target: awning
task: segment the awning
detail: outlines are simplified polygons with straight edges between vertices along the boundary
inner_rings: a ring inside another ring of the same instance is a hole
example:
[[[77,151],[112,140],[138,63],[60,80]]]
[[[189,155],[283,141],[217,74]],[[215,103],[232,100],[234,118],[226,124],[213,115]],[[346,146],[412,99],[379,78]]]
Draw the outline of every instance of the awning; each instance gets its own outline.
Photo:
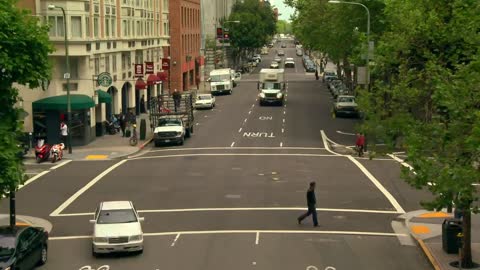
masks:
[[[53,96],[38,100],[32,103],[33,109],[44,110],[67,110],[67,95],[62,95],[58,96]],[[86,95],[76,94],[71,94],[70,96],[71,100],[70,105],[71,103],[71,109],[74,110],[86,109],[96,106],[92,98]]]
[[[164,82],[168,80],[168,73],[167,71],[163,71],[161,72],[157,72],[157,77],[158,77],[160,81]]]
[[[154,74],[150,74],[147,79],[147,85],[155,85],[160,83],[160,79]]]
[[[143,81],[144,80],[140,78],[138,79],[137,80],[135,84],[135,89],[146,89],[147,84]]]
[[[111,103],[111,97],[109,93],[99,89],[95,91],[97,93],[98,97],[98,102],[101,103]]]

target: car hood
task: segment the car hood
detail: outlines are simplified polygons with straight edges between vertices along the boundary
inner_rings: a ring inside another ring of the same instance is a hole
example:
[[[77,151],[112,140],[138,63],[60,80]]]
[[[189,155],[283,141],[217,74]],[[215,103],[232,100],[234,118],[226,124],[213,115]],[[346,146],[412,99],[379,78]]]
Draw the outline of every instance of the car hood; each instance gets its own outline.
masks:
[[[163,132],[170,132],[172,131],[181,132],[183,131],[183,127],[181,126],[163,126],[161,127],[156,127],[154,131],[154,133]]]
[[[279,89],[262,89],[262,93],[269,94],[276,94],[282,91]]]
[[[230,81],[226,80],[227,81],[217,82],[211,82],[211,86],[221,85],[225,85],[230,83]]]
[[[337,102],[336,104],[337,106],[348,107],[346,106],[353,107],[357,107],[357,104],[353,102]]]
[[[206,104],[213,103],[213,100],[211,99],[207,99],[209,100],[196,100],[195,104]]]
[[[115,237],[135,235],[143,234],[142,231],[141,226],[139,222],[133,222],[131,223],[109,224],[96,224],[94,227],[94,237]]]

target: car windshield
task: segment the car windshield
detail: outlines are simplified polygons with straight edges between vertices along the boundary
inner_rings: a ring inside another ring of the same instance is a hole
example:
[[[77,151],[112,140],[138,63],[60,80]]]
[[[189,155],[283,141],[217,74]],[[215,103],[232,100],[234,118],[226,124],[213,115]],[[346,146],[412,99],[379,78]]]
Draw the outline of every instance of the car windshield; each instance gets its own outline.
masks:
[[[198,95],[197,98],[199,100],[208,100],[212,98],[210,95]]]
[[[100,211],[99,216],[97,222],[99,224],[109,224],[122,223],[126,223],[137,222],[137,218],[133,210],[131,209],[122,209],[120,210],[104,210]]]
[[[354,98],[352,97],[339,97],[338,102],[343,102],[352,103],[354,102]]]
[[[262,89],[281,89],[281,83],[268,82],[264,82],[266,83],[263,83],[263,85]]]
[[[230,79],[230,75],[226,74],[224,75],[212,75],[210,78],[212,82],[216,82],[229,81]]]
[[[0,258],[4,258],[9,257],[14,254],[16,238],[14,236],[10,235],[1,235],[0,238]]]
[[[181,126],[181,121],[177,119],[161,119],[158,124],[158,126]]]
[[[336,76],[335,72],[330,71],[326,71],[325,74],[325,75],[330,76]]]

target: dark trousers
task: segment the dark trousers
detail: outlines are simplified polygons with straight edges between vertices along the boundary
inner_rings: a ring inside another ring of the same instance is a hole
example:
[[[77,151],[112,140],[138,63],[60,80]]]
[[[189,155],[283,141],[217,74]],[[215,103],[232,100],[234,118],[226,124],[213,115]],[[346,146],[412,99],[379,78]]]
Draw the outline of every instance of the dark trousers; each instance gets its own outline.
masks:
[[[68,136],[63,136],[62,134],[61,138],[62,142],[65,146],[65,148],[67,148]]]
[[[177,108],[180,107],[180,100],[174,100],[174,108],[175,112],[177,112]]]
[[[312,215],[313,222],[314,226],[318,226],[318,222],[316,208],[315,206],[308,206],[308,211],[300,216],[298,217],[299,223],[307,217],[311,215]]]
[[[121,125],[122,137],[125,137],[125,133],[126,127],[125,125]]]

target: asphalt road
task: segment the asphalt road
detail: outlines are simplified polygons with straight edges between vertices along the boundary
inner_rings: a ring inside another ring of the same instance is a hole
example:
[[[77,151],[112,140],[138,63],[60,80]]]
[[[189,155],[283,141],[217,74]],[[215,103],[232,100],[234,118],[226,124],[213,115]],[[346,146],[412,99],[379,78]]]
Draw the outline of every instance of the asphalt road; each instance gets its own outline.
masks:
[[[49,246],[49,262],[40,269],[57,270],[79,269],[84,266],[91,266],[94,270],[106,264],[111,270],[134,269],[200,269],[204,270],[237,269],[304,269],[311,270],[330,269],[431,269],[418,247],[409,243],[407,232],[391,225],[401,213],[420,209],[419,202],[428,198],[428,194],[411,188],[400,179],[400,164],[391,159],[360,159],[335,153],[324,143],[326,139],[349,146],[354,143],[353,133],[358,120],[349,118],[331,118],[332,99],[324,84],[315,80],[314,73],[306,73],[302,66],[301,58],[296,56],[293,42],[289,41],[285,57],[295,57],[296,68],[287,69],[288,90],[285,106],[258,106],[256,80],[260,68],[269,66],[276,49],[272,49],[252,74],[244,75],[232,95],[218,96],[216,109],[196,111],[195,134],[181,146],[149,147],[134,158],[123,160],[93,161],[74,161],[55,168],[48,168],[48,172],[24,187],[17,194],[17,213],[45,218],[53,223]],[[91,254],[92,225],[88,221],[99,202],[109,200],[131,200],[145,219],[143,226],[145,237],[145,250],[143,254],[117,254],[95,258]],[[310,181],[317,181],[317,204],[320,227],[313,227],[311,219],[307,219],[299,226],[296,219],[305,209],[305,192]],[[1,213],[6,213],[9,205],[3,200],[0,206]]]

